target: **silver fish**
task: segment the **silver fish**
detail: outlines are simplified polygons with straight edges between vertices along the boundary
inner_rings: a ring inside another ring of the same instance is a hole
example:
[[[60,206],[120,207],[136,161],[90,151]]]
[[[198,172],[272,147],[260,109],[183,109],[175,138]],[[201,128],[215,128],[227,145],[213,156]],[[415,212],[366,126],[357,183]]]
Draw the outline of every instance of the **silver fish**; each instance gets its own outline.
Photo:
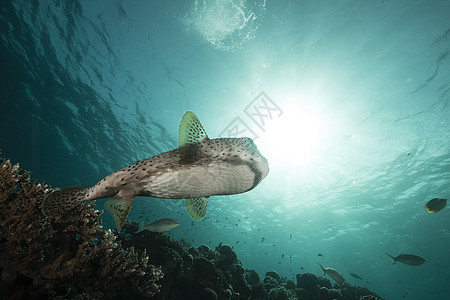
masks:
[[[160,233],[169,231],[179,226],[180,225],[176,220],[169,218],[164,218],[155,221],[149,224],[145,224],[141,223],[141,225],[136,233],[138,233],[144,230],[148,230],[148,231]]]
[[[393,261],[393,263],[394,265],[397,261],[402,263],[414,266],[417,266],[422,264],[426,261],[423,258],[415,255],[409,254],[400,254],[396,257],[394,257],[387,253],[384,254],[388,255]]]
[[[339,283],[343,283],[345,280],[341,274],[336,270],[330,267],[325,267],[325,268],[319,263],[318,263],[321,268],[322,269],[324,273],[323,275],[327,274],[328,275],[332,278],[337,282]]]
[[[199,120],[193,112],[187,111],[180,122],[179,131],[179,148],[137,162],[105,177],[93,187],[76,187],[64,188],[48,195],[43,199],[42,210],[46,216],[59,216],[81,205],[87,201],[111,197],[105,204],[107,211],[111,213],[118,229],[120,231],[130,211],[135,196],[146,196],[173,199],[186,199],[186,207],[192,218],[199,220],[203,218],[205,214],[209,197],[215,195],[229,195],[243,193],[256,187],[267,175],[269,171],[267,160],[262,156],[253,142],[251,138],[225,138],[209,139]]]

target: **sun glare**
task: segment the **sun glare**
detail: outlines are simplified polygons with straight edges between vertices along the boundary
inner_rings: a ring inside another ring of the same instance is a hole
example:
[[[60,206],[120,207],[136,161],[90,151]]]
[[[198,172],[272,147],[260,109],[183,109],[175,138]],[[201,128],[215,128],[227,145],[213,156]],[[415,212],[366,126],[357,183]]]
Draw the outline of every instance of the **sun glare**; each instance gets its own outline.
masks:
[[[261,140],[257,143],[261,145],[261,150],[270,162],[283,165],[294,167],[307,164],[313,160],[317,156],[323,138],[324,120],[317,111],[309,107],[302,107],[293,103],[288,105],[283,105],[283,114],[278,118],[270,121],[265,132],[260,136]]]

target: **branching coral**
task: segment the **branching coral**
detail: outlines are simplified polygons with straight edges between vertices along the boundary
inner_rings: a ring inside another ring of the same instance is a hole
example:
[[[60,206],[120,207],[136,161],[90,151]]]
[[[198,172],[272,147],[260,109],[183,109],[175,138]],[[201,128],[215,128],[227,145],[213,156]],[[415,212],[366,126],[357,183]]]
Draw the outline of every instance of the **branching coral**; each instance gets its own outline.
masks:
[[[79,289],[96,298],[113,296],[123,285],[131,285],[145,296],[151,296],[158,292],[159,287],[156,283],[162,276],[161,269],[149,264],[146,251],[136,252],[133,247],[124,250],[112,232],[102,230],[100,216],[103,212],[93,209],[93,202],[60,218],[47,219],[42,215],[40,207],[45,194],[52,191],[48,186],[31,181],[29,172],[24,171],[4,159],[0,159],[0,264],[3,282],[14,282],[25,276],[33,280],[20,280],[20,282],[30,282],[26,288],[21,287],[21,291],[10,288],[8,293],[17,297],[32,290],[46,293],[48,289],[64,286]]]

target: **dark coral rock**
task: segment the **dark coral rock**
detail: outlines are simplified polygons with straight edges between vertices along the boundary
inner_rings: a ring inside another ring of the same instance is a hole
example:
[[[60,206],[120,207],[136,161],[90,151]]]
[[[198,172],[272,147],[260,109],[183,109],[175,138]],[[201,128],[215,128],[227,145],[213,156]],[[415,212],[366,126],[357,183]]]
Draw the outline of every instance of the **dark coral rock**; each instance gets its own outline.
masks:
[[[307,300],[311,299],[310,294],[310,292],[302,288],[296,288],[294,291],[298,299]]]
[[[313,274],[311,273],[304,273],[302,274],[298,274],[296,275],[297,279],[297,287],[302,288],[309,291],[316,291],[318,288],[319,279]]]
[[[225,289],[224,291],[223,289],[222,295],[225,296],[220,298],[226,299],[230,299],[233,294],[233,292],[229,289]]]
[[[280,275],[275,271],[273,270],[268,272],[264,275],[267,277],[271,277],[275,279],[278,283],[282,283],[280,282],[282,281]]]
[[[264,288],[267,292],[274,288],[275,288],[279,285],[276,279],[272,278],[273,277],[266,276],[263,281],[263,286]]]
[[[206,287],[202,289],[201,289],[199,293],[198,294],[198,299],[211,300],[217,300],[218,298],[217,294],[213,289]]]
[[[264,288],[260,280],[258,273],[254,270],[245,270],[244,277],[244,278],[248,285],[250,285],[252,293],[250,294],[253,296],[252,299],[263,299],[265,295]]]
[[[332,284],[330,280],[324,277],[317,277],[318,281],[318,285],[322,287],[326,287],[326,288],[330,289],[332,288]]]
[[[255,285],[260,284],[260,279],[258,273],[254,270],[245,270],[244,277],[247,282],[251,285]]]
[[[382,300],[382,299],[372,295],[365,295],[367,296],[362,296],[358,299],[361,300]]]
[[[237,256],[230,246],[225,244],[226,245],[219,244],[217,248],[216,249],[220,254],[222,259],[225,263],[230,264],[234,263],[237,259]]]
[[[329,298],[334,299],[343,299],[342,295],[340,291],[336,289],[329,289],[329,293],[331,297]]]
[[[375,293],[371,291],[364,287],[356,286],[354,286],[346,282],[345,282],[341,284],[337,284],[335,287],[339,288],[343,297],[343,299],[359,300],[361,297],[366,296],[373,296],[377,298],[381,298]]]
[[[289,293],[287,289],[281,286],[278,287],[274,288],[273,288],[268,292],[268,296],[267,299],[270,300],[286,300],[290,299]]]
[[[241,294],[250,296],[252,294],[252,290],[250,285],[248,284],[243,276],[233,276],[232,279],[232,285],[235,291],[236,291]]]
[[[332,290],[330,290],[325,287],[320,287],[319,291],[318,292],[319,299],[328,300],[338,299],[342,299],[342,296],[339,294],[341,293],[335,293],[336,290],[333,290],[333,293],[331,292]]]
[[[189,255],[191,255],[193,257],[200,257],[200,253],[199,249],[195,247],[191,247],[191,249],[190,247],[188,251]]]
[[[296,284],[295,282],[291,280],[287,280],[285,284],[286,289],[293,290],[296,288]]]
[[[192,271],[193,271],[194,281],[204,286],[208,286],[213,287],[215,286],[218,278],[218,274],[216,272],[216,268],[214,263],[202,257],[199,258],[194,260]]]
[[[206,245],[202,245],[197,248],[199,253],[200,253],[204,256],[208,256],[210,251],[210,248]]]

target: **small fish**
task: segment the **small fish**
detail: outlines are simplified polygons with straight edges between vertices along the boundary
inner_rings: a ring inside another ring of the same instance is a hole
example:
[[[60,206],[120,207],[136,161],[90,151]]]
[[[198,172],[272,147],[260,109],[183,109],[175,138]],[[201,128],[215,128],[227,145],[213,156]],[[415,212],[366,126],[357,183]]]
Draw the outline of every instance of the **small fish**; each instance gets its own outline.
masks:
[[[265,238],[263,237],[261,237],[261,242],[262,244],[265,240]]]
[[[292,234],[290,234],[290,238],[292,241],[293,238]]]
[[[350,273],[351,276],[360,280],[362,280],[362,278],[360,276],[355,273]]]
[[[142,221],[140,225],[138,231],[135,233],[138,233],[144,230],[148,230],[148,231],[160,233],[169,231],[179,226],[180,225],[176,220],[169,218],[164,218],[155,221],[149,224],[145,224],[145,226]]]
[[[129,214],[135,197],[142,196],[172,199],[185,199],[186,208],[191,217],[196,220],[201,220],[205,215],[209,197],[216,195],[230,195],[243,193],[253,189],[266,177],[269,171],[268,162],[259,152],[252,139],[248,138],[224,138],[210,139],[194,112],[186,111],[179,125],[178,148],[137,162],[105,177],[92,187],[73,187],[65,188],[46,195],[42,204],[42,211],[46,217],[60,216],[82,205],[87,201],[105,198],[112,198],[105,203],[106,210],[112,214],[119,232]]]
[[[316,255],[323,258],[323,254],[319,253]]]
[[[305,267],[301,266],[300,269],[304,270],[304,268]]]
[[[285,255],[283,253],[281,256],[283,260]]]
[[[433,214],[438,212],[445,208],[447,203],[447,199],[444,199],[434,198],[428,202],[424,207],[427,212]]]
[[[394,257],[386,253],[384,254],[388,255],[393,261],[393,263],[394,265],[397,261],[405,264],[413,266],[417,266],[423,264],[425,261],[426,260],[418,256],[410,254],[401,254],[396,257]]]
[[[322,269],[324,273],[322,276],[323,276],[326,274],[330,276],[332,278],[337,282],[339,283],[343,283],[345,280],[341,274],[336,270],[330,267],[325,267],[325,268],[319,263],[318,263],[321,268]]]

